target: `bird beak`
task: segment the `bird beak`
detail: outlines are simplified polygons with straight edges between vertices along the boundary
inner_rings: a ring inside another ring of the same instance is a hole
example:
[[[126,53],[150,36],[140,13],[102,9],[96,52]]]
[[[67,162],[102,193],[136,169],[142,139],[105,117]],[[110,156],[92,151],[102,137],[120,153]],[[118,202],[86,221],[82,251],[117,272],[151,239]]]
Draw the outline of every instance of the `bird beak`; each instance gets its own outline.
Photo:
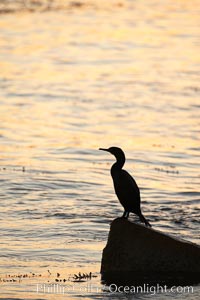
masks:
[[[109,150],[104,148],[99,148],[99,150],[105,151],[109,152]]]

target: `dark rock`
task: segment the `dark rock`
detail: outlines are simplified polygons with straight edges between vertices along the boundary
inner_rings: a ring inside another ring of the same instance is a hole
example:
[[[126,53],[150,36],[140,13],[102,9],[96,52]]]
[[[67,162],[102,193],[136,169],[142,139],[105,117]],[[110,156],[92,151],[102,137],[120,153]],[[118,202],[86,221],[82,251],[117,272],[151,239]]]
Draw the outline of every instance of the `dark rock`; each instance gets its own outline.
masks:
[[[106,247],[104,248],[103,253],[101,267],[102,281],[107,284],[115,283],[120,284],[133,284],[146,282],[153,283],[184,284],[183,283],[200,283],[200,247],[197,245],[186,241],[171,237],[156,230],[138,224],[132,223],[126,219],[118,218],[112,222]]]

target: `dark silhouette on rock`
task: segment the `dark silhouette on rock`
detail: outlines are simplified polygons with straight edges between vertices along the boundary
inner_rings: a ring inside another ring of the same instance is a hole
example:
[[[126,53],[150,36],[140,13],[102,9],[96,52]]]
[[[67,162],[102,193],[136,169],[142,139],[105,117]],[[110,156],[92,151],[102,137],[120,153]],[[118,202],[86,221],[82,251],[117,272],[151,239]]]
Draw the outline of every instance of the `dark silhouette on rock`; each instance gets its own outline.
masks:
[[[142,225],[133,223],[126,219],[118,218],[112,221],[107,243],[107,244],[103,251],[101,266],[102,281],[109,285],[113,283],[125,285],[131,285],[145,283],[165,283],[169,285],[196,283],[200,283],[200,246],[196,245],[196,244],[175,238],[156,230],[142,226]]]
[[[111,147],[107,149],[103,148],[99,148],[99,150],[107,151],[108,152],[115,156],[116,160],[116,162],[112,165],[111,170],[111,175],[113,180],[115,192],[121,204],[124,208],[124,213],[122,217],[124,218],[128,218],[129,217],[129,213],[131,212],[139,216],[141,222],[145,223],[145,225],[151,227],[150,223],[146,220],[141,211],[140,204],[140,191],[135,181],[131,175],[126,171],[122,169],[125,162],[125,155],[121,148],[115,147]]]

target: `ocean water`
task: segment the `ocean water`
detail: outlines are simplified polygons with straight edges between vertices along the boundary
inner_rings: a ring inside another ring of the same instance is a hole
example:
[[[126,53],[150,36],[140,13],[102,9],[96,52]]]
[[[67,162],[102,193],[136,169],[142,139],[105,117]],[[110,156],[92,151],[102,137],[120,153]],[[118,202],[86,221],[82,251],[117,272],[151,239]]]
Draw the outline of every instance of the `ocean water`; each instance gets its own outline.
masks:
[[[200,287],[195,285],[193,293],[139,293],[133,294],[111,293],[101,285],[100,268],[102,251],[106,244],[110,224],[113,219],[122,215],[123,210],[115,196],[109,171],[114,160],[111,155],[98,151],[99,147],[119,146],[125,151],[127,159],[125,167],[135,178],[141,190],[143,212],[156,230],[199,244],[200,206],[200,86],[200,30],[200,1],[145,0],[137,1],[95,1],[82,1],[83,6],[75,2],[65,7],[62,2],[55,3],[49,11],[35,12],[18,9],[10,11],[2,10],[0,17],[0,213],[0,299],[147,299],[199,299]],[[77,283],[74,279],[79,272],[87,274],[92,273],[92,277]],[[131,215],[130,220],[138,222],[138,218]]]

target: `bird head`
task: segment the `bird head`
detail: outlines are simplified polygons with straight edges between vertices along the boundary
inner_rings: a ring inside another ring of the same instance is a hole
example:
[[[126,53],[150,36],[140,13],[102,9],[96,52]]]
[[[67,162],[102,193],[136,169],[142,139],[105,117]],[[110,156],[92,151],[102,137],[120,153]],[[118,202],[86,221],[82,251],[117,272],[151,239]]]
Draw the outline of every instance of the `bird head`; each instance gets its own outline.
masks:
[[[121,148],[117,147],[111,147],[107,149],[103,148],[99,148],[99,150],[105,151],[110,153],[116,157],[116,159],[124,158],[125,160],[125,155]]]

